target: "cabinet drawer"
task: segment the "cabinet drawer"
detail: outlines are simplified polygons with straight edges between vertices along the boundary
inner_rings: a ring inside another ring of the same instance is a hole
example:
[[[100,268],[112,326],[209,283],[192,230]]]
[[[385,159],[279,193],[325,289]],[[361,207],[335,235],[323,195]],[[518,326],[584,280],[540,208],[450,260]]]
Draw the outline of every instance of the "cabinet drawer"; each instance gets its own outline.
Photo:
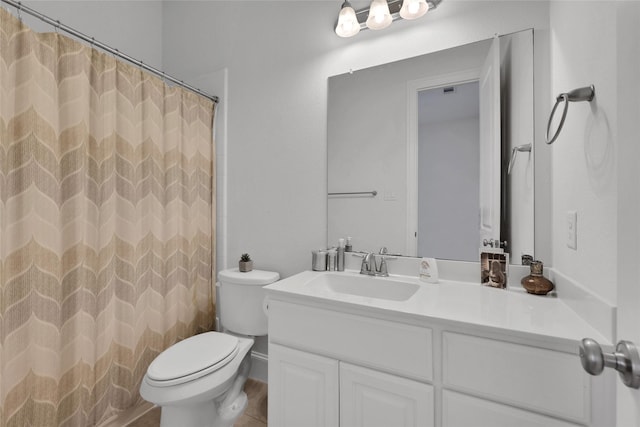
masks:
[[[578,425],[524,410],[484,400],[445,390],[443,394],[443,408],[442,423],[443,427],[466,427],[470,426],[483,427],[578,427]]]
[[[589,403],[590,391],[590,383],[588,377],[583,371],[576,355],[454,333],[444,332],[443,337],[443,386],[477,395],[492,400],[583,423],[588,423],[590,411]]]
[[[306,306],[271,299],[269,303],[269,341],[281,344],[345,361],[424,381],[432,381],[432,333],[431,329]]]

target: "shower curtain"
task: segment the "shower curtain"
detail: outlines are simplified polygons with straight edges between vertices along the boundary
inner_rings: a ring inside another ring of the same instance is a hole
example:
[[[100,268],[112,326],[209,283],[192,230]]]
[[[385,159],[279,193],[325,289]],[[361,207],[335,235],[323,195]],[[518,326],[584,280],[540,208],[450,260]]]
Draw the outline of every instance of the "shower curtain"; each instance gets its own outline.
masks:
[[[97,424],[139,401],[138,387],[149,363],[159,352],[180,339],[211,328],[215,316],[212,289],[214,218],[214,157],[212,135],[214,103],[183,89],[168,87],[162,80],[58,33],[35,34],[5,9],[0,10],[0,426],[88,426]]]

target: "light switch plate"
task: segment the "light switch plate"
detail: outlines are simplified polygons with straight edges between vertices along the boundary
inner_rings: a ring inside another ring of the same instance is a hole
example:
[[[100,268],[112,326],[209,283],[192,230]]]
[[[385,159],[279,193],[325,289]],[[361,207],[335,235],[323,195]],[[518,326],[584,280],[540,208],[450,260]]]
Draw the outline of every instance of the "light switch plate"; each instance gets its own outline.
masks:
[[[567,211],[567,247],[573,249],[577,249],[577,211]]]

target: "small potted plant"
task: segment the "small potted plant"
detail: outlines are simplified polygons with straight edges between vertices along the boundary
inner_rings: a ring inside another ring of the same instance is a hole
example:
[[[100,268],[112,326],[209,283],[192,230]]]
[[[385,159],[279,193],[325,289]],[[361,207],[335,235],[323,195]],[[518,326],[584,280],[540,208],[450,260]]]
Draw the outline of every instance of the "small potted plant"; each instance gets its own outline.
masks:
[[[239,262],[239,271],[242,272],[248,272],[252,271],[253,266],[253,262],[250,257],[251,256],[247,253],[243,253],[245,254],[242,254]]]

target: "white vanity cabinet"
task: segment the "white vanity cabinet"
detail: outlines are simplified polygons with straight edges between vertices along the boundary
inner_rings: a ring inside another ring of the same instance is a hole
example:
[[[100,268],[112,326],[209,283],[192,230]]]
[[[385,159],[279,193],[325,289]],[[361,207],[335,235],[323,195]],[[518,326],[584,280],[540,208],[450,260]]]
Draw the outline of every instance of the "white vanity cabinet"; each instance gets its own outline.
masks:
[[[614,425],[611,409],[594,403],[598,397],[606,394],[611,382],[600,377],[591,377],[583,371],[572,343],[522,336],[512,331],[485,330],[473,324],[437,318],[408,316],[319,301],[291,299],[279,294],[271,294],[269,301],[269,427],[339,426],[343,427],[408,426],[431,427],[484,427],[517,426],[590,427]]]
[[[426,328],[275,300],[270,300],[269,305],[269,427],[343,426],[356,427],[434,427],[434,387],[427,382],[432,379],[431,330]]]
[[[334,427],[339,426],[366,427],[433,427],[433,387],[423,383],[365,368],[274,344],[269,345],[269,425],[288,427]]]

